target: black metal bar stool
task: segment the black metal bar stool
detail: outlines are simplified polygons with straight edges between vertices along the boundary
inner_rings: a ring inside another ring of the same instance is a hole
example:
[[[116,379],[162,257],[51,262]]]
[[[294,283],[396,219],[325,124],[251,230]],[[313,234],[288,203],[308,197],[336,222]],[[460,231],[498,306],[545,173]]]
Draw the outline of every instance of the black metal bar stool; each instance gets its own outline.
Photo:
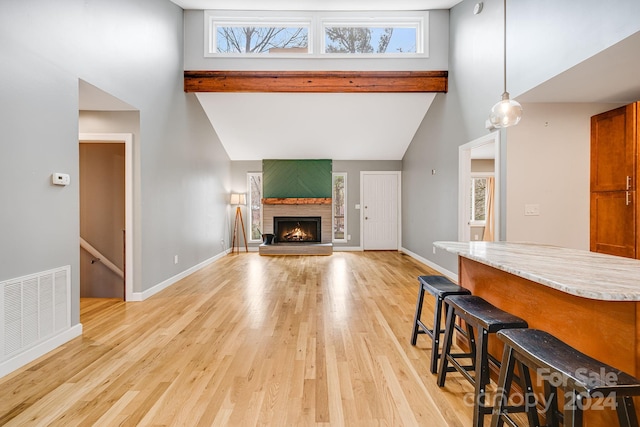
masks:
[[[436,373],[438,364],[440,336],[444,331],[441,327],[442,310],[444,298],[450,295],[458,295],[471,294],[470,291],[457,285],[444,276],[436,275],[418,276],[419,288],[414,319],[413,331],[411,338],[411,344],[415,346],[419,334],[427,334],[432,339],[432,347],[430,367],[431,373]],[[421,315],[425,290],[435,297],[433,328],[428,328],[421,320]]]
[[[529,371],[535,369],[539,379],[544,380],[546,418],[547,426],[558,426],[559,421],[565,426],[577,427],[582,425],[585,400],[591,398],[611,398],[610,403],[614,400],[620,426],[625,427],[638,427],[638,421],[632,397],[640,395],[640,381],[632,376],[588,356],[546,332],[534,329],[512,329],[498,332],[497,335],[505,344],[498,385],[499,394],[491,425],[495,427],[502,426],[506,420],[513,427],[515,423],[508,414],[514,410],[505,409],[509,396],[515,363],[520,363],[528,368],[523,370],[527,376]],[[557,392],[558,387],[566,393],[562,412],[557,405],[558,401]],[[528,411],[537,411],[535,401],[524,409]]]
[[[486,388],[490,381],[489,370],[489,360],[499,366],[499,361],[489,355],[487,347],[489,335],[508,328],[524,328],[528,326],[526,321],[494,306],[481,297],[470,295],[454,295],[445,298],[445,303],[449,305],[447,314],[442,355],[437,380],[440,387],[444,387],[447,373],[456,370],[462,374],[474,387],[474,401],[473,426],[479,427],[484,425],[484,415],[492,412],[493,406],[485,406]],[[457,318],[461,318],[475,332],[476,338],[470,340],[471,353],[451,353],[451,347]],[[463,366],[456,360],[462,357],[471,357],[473,363],[469,366]],[[475,371],[473,376],[468,372]]]

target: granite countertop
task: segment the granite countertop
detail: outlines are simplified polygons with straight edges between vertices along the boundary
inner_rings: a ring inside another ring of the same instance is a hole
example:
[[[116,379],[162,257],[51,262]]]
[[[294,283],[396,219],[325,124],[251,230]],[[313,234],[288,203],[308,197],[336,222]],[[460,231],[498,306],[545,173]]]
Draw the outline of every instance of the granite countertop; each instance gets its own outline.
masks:
[[[501,242],[450,242],[440,241],[433,244],[436,247],[458,255],[572,295],[598,300],[613,301],[640,301],[640,260],[621,257],[580,250],[538,244]]]

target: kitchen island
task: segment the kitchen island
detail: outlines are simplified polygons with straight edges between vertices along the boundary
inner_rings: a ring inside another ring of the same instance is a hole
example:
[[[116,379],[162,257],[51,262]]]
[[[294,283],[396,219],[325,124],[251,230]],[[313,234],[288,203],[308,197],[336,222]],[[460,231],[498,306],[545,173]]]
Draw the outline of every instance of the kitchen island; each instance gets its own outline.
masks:
[[[500,308],[527,320],[529,327],[547,331],[586,354],[635,376],[640,377],[640,261],[586,251],[536,244],[497,242],[434,242],[434,246],[458,255],[458,268],[459,284]],[[617,425],[611,414],[599,413],[590,413],[585,420],[589,426]],[[501,356],[499,342],[492,342],[489,350],[497,357]],[[636,410],[640,401],[636,398]]]

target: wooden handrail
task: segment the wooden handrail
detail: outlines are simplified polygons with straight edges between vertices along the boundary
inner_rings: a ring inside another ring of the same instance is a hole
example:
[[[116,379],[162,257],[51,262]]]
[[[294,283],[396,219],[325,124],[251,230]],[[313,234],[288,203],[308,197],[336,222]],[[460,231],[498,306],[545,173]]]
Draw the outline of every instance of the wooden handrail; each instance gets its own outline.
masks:
[[[124,279],[124,272],[120,269],[94,247],[81,237],[80,238],[80,246],[89,253],[102,263],[113,272],[119,276],[119,277]]]

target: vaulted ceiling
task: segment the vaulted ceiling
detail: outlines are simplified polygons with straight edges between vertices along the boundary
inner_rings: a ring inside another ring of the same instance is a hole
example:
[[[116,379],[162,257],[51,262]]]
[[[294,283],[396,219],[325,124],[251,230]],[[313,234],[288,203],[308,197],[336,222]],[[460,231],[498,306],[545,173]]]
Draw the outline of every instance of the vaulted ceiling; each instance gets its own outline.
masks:
[[[325,158],[340,160],[401,160],[406,150],[437,92],[447,92],[447,72],[301,72],[185,71],[185,90],[196,94],[231,159],[238,160]]]
[[[231,159],[238,160],[325,158],[339,160],[397,160],[401,159],[435,96],[435,93],[372,93],[368,94],[332,93],[199,93],[197,96]]]
[[[324,158],[357,160],[362,159],[401,159],[435,97],[434,93],[198,93],[197,96],[232,161],[268,158]],[[640,81],[634,74],[640,67],[640,32],[518,97],[521,102],[599,102],[624,103],[640,99]],[[311,0],[269,0],[268,10],[417,10],[448,9],[458,4],[461,0]],[[184,9],[206,9],[265,10],[265,0],[170,0]],[[80,108],[99,110],[128,110],[132,107],[81,81],[80,90]],[[589,91],[584,90],[585,81],[589,84]]]
[[[227,152],[232,160],[257,160],[265,158],[323,158],[357,160],[401,160],[405,152],[434,98],[435,93],[198,93],[196,94]],[[449,9],[462,0],[270,0],[266,3],[262,0],[171,0],[183,9],[254,10],[308,10],[313,11],[352,10],[420,10]]]

